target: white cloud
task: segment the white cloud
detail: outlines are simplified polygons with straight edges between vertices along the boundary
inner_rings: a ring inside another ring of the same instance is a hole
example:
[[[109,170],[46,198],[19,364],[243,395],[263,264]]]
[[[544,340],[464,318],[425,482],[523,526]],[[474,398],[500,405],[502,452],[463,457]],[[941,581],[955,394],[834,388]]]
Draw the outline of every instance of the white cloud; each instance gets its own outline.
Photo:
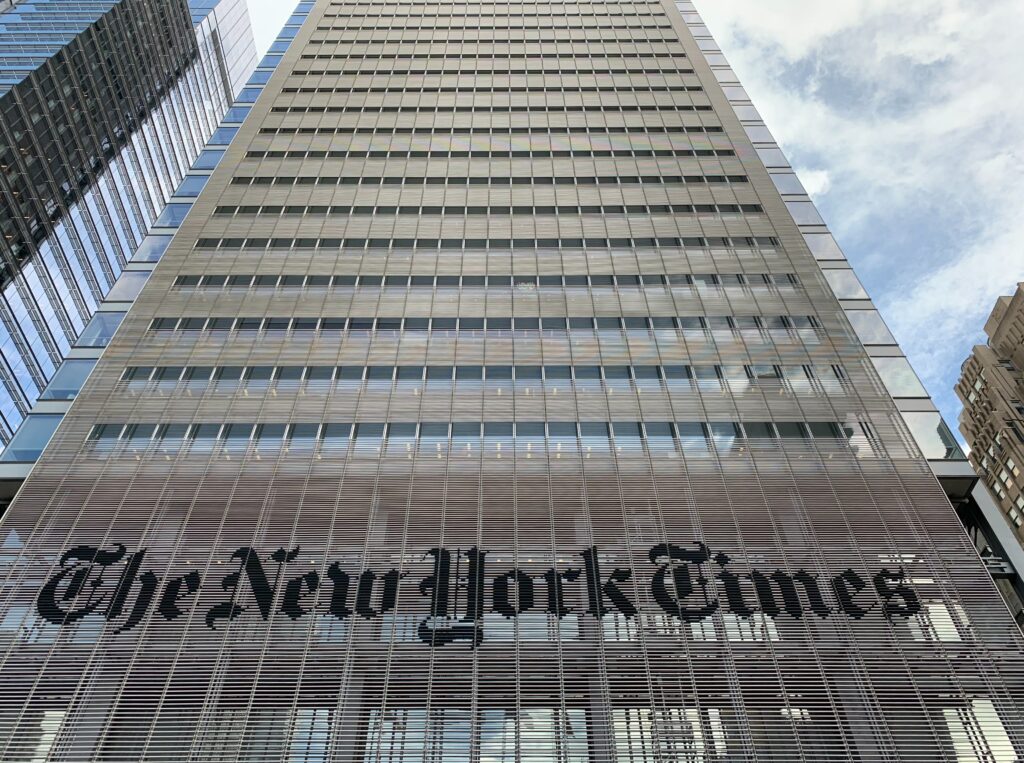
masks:
[[[830,224],[921,376],[951,419],[956,407],[951,391],[963,359],[979,336],[997,295],[1011,293],[1024,273],[1024,99],[1019,98],[1019,75],[1024,69],[1024,47],[1019,44],[1019,30],[1024,27],[1024,4],[1016,0],[917,0],[908,4],[886,0],[773,0],[696,0],[699,10],[772,130],[795,165],[814,169],[798,171],[806,188],[817,197]]]

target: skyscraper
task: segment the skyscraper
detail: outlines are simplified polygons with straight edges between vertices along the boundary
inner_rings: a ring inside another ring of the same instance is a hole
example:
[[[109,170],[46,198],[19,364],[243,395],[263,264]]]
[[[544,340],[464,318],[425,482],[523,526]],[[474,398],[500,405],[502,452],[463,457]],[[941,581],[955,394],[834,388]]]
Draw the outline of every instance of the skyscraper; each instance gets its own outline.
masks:
[[[1001,518],[991,520],[994,525],[1009,533],[1005,546],[1020,545],[1024,540],[1024,497],[1019,483],[1024,457],[1024,385],[1019,371],[1024,365],[1024,343],[1022,333],[1024,310],[1024,288],[1019,284],[1015,295],[999,298],[984,328],[988,343],[976,346],[964,364],[956,392],[964,407],[960,417],[960,429],[970,447],[970,461],[990,494],[997,504]],[[1019,619],[1024,620],[1024,614],[1018,614]],[[1012,581],[1019,585],[1019,577]],[[1024,586],[1019,589],[1024,596]]]
[[[1,757],[36,760],[485,761],[977,760],[1010,762],[1021,756],[1022,639],[935,477],[955,478],[966,464],[816,211],[689,3],[300,3],[280,42],[288,49],[0,527]]]
[[[0,444],[7,444],[88,325],[100,303],[107,295],[123,300],[132,298],[145,275],[126,266],[146,262],[163,229],[175,224],[171,195],[194,196],[196,187],[179,187],[184,175],[203,150],[255,64],[255,52],[244,0],[101,0],[94,2],[25,0],[0,13],[0,347]],[[68,368],[66,375],[81,375],[81,368]],[[155,225],[155,238],[145,239]]]

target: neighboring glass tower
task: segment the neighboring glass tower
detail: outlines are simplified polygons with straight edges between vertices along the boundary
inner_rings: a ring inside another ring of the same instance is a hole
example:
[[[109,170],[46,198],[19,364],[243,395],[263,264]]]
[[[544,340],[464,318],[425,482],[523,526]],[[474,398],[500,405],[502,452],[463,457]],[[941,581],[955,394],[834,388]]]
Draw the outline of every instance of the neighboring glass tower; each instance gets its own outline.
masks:
[[[1023,754],[1024,642],[938,482],[966,465],[881,320],[689,3],[442,3],[301,2],[267,63],[264,89],[0,526],[0,760],[603,763],[751,761],[1015,761]]]
[[[165,206],[183,178],[208,141],[255,64],[255,52],[244,0],[92,0],[24,0],[0,15],[0,381],[0,443],[6,444],[88,325],[99,304],[109,293],[131,297],[140,277],[123,273],[128,263],[150,255],[137,253],[152,226],[176,225],[173,206]]]

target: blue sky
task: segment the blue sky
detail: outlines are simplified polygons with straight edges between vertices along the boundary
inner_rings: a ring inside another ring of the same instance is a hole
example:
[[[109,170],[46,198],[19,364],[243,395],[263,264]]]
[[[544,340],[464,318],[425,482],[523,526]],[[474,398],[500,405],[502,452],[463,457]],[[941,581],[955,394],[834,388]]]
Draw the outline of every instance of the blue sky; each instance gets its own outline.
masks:
[[[696,0],[696,5],[829,224],[845,252],[953,429],[960,406],[952,389],[971,346],[984,341],[983,325],[998,295],[1011,293],[1024,277],[1024,107],[1019,80],[1024,70],[1024,49],[1018,38],[1024,23],[1024,4],[1016,0],[829,0]]]
[[[1024,106],[1019,79],[1024,69],[1024,47],[1018,40],[1024,25],[1024,2],[1017,0],[828,0],[694,0],[704,18],[897,337],[954,430],[959,406],[952,389],[972,345],[984,340],[982,326],[997,296],[1011,293],[1024,276]],[[295,5],[288,0],[248,0],[258,48],[264,51]]]

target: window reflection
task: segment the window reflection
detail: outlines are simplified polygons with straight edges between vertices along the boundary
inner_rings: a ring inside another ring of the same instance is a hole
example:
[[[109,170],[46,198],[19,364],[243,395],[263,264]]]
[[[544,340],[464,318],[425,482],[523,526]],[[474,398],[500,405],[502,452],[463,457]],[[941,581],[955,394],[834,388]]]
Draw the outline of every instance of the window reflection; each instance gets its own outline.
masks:
[[[30,414],[25,420],[0,457],[0,461],[9,462],[29,462],[36,461],[52,437],[63,417],[63,414]]]
[[[107,296],[107,299],[117,301],[132,301],[136,298],[145,284],[148,280],[150,273],[149,271],[139,271],[125,271],[111,289]]]
[[[209,175],[189,175],[184,178],[175,191],[174,196],[198,196],[208,181]]]
[[[39,398],[43,400],[69,400],[75,398],[97,362],[93,359],[68,359],[60,366],[48,385]]]
[[[925,458],[932,460],[966,460],[951,432],[938,412],[901,412]]]
[[[132,259],[137,262],[156,262],[162,257],[168,246],[173,236],[165,235],[150,235],[143,240]]]
[[[209,149],[201,152],[193,164],[191,169],[200,170],[211,170],[215,168],[223,156],[226,151],[218,149]]]
[[[108,345],[126,313],[122,312],[98,312],[92,319],[83,331],[76,345],[82,347],[104,347]]]
[[[867,299],[868,295],[853,270],[845,269],[825,269],[822,273],[836,297],[840,299]]]
[[[874,310],[847,310],[846,314],[851,323],[858,338],[865,344],[895,344],[895,339],[885,324],[878,312]]]
[[[908,361],[905,357],[877,357],[872,360],[888,392],[895,397],[927,397],[927,392]]]
[[[193,205],[182,203],[168,203],[154,224],[160,227],[178,227],[184,220]]]

